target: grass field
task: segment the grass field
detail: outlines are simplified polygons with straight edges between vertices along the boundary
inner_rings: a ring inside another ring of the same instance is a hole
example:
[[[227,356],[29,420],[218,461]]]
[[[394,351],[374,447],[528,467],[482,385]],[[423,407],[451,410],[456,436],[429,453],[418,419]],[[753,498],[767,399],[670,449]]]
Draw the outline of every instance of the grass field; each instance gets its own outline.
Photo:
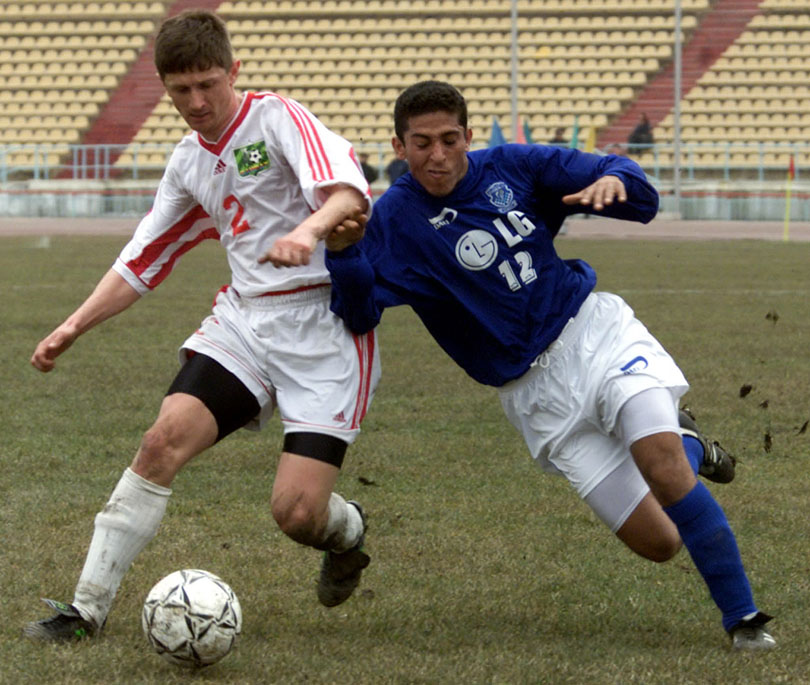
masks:
[[[277,421],[261,435],[241,431],[190,464],[177,478],[162,529],[126,576],[101,639],[82,645],[42,646],[22,639],[21,625],[48,613],[39,596],[70,600],[82,564],[94,518],[132,456],[176,369],[176,347],[208,311],[215,290],[228,279],[223,253],[212,243],[189,253],[164,285],[138,305],[83,337],[48,376],[27,365],[34,346],[84,298],[124,244],[120,237],[63,237],[44,245],[37,237],[0,240],[0,285],[4,294],[0,324],[0,428],[3,625],[0,629],[0,683],[268,683],[447,684],[810,683],[810,570],[807,474],[810,463],[810,335],[810,245],[743,241],[710,243],[559,240],[562,254],[587,258],[600,274],[599,288],[622,294],[679,362],[693,386],[687,398],[705,430],[739,456],[738,479],[728,486],[709,485],[731,519],[761,608],[778,616],[772,627],[781,647],[771,654],[732,654],[715,607],[685,551],[668,564],[656,565],[636,557],[611,536],[561,479],[543,474],[531,464],[520,438],[503,418],[495,391],[474,384],[443,355],[408,310],[388,311],[380,328],[384,377],[358,443],[351,450],[338,487],[343,495],[361,500],[371,516],[367,547],[373,559],[357,595],[341,607],[327,611],[314,598],[319,555],[286,539],[273,524],[267,504],[281,435]],[[185,567],[205,568],[222,576],[240,596],[245,618],[241,643],[223,662],[199,672],[180,671],[149,651],[140,629],[140,607],[150,586],[167,573]]]

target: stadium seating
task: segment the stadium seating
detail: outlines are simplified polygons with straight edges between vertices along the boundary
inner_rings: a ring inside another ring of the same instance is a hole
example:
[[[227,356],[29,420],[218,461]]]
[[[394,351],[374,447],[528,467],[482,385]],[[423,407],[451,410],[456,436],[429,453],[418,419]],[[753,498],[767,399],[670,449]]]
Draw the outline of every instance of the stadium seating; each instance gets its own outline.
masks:
[[[35,167],[45,161],[55,163],[69,151],[68,144],[81,144],[82,136],[136,58],[165,12],[169,2],[91,2],[74,0],[69,2],[4,2],[0,11],[0,108],[1,113],[0,146],[6,146],[5,163],[11,166]]]
[[[762,163],[784,170],[791,151],[790,145],[810,141],[810,83],[810,16],[796,12],[800,4],[806,9],[806,3],[798,3],[787,0],[765,0],[760,7],[768,13],[755,17],[746,30],[704,74],[682,102],[681,136],[686,145],[710,142],[728,142],[730,147],[714,154],[721,162],[726,155],[731,155],[731,164],[736,167],[758,167]],[[657,140],[672,140],[674,120],[670,114],[655,131]],[[769,146],[765,153],[761,148],[762,144]]]
[[[276,91],[300,100],[329,125],[362,147],[389,152],[392,103],[401,89],[420,78],[446,78],[460,87],[470,102],[471,124],[479,141],[487,139],[494,118],[509,136],[512,129],[510,3],[506,0],[325,0],[317,4],[305,0],[224,0],[217,11],[227,19],[242,67],[239,88]],[[0,29],[0,145],[31,143],[61,145],[78,143],[149,40],[172,1],[1,1]],[[674,0],[518,0],[518,110],[535,141],[548,141],[557,127],[603,128],[625,111],[673,58]],[[807,143],[810,139],[810,22],[805,0],[765,0],[745,31],[703,75],[682,101],[681,131],[685,145],[694,147],[725,143],[725,150],[692,152],[708,168],[717,164],[759,165],[765,153],[750,148],[758,143]],[[130,145],[121,165],[149,146],[171,145],[188,129],[164,96],[132,141],[109,140]],[[682,38],[686,42],[718,0],[682,0]],[[656,142],[671,142],[675,123],[670,113],[654,130]],[[158,169],[166,159],[162,150],[147,158]],[[782,160],[782,151],[771,148],[768,159]],[[657,163],[672,157],[664,150],[657,152]]]

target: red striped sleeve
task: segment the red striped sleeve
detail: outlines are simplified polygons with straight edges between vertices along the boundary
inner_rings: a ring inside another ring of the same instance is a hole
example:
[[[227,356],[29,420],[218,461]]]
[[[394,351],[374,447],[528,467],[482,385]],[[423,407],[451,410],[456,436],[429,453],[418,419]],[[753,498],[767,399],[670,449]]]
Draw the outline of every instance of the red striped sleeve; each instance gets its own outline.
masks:
[[[219,234],[216,228],[210,228],[197,235],[193,240],[181,244],[170,256],[163,266],[151,280],[148,285],[152,289],[156,287],[167,277],[174,267],[176,262],[181,256],[201,242],[207,239],[219,239]]]
[[[333,172],[321,138],[310,115],[301,105],[294,101],[286,100],[285,103],[290,113],[295,112],[298,116],[296,122],[306,145],[312,149],[313,155],[321,171],[321,176],[318,180],[330,180],[334,178]]]
[[[200,205],[196,205],[193,209],[155,240],[148,244],[138,256],[125,264],[148,288],[152,289],[161,283],[170,272],[179,257],[200,242],[206,239],[219,239],[219,234],[216,229],[212,227],[202,231],[190,241],[184,242],[179,242],[184,234],[191,229],[196,222],[210,217]],[[155,275],[145,280],[142,275],[163,258],[164,264]],[[177,242],[176,247],[169,256],[165,257],[166,250]]]

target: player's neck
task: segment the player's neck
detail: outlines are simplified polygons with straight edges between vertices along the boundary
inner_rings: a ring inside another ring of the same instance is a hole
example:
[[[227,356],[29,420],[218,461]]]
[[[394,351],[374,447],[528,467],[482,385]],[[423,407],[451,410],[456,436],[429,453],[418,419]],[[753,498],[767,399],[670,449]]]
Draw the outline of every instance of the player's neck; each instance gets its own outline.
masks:
[[[240,110],[245,99],[245,94],[237,91],[233,91],[229,111],[229,115],[225,124],[210,140],[207,136],[200,133],[200,137],[208,143],[215,144],[221,139],[225,132],[229,130],[236,118]]]

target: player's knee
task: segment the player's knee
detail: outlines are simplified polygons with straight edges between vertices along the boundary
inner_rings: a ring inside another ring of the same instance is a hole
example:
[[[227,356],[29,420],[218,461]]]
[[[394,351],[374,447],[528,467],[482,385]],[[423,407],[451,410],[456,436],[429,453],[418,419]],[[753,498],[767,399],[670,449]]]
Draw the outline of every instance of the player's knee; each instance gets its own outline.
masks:
[[[635,553],[654,562],[664,562],[669,560],[677,554],[682,544],[679,532],[675,525],[662,509],[654,497],[647,495],[640,503],[616,533],[617,537],[629,547]]]
[[[695,477],[684,454],[680,451],[675,450],[671,451],[662,451],[653,459],[649,459],[643,464],[642,473],[650,488],[662,506],[667,506],[681,499],[694,485]]]
[[[171,432],[161,425],[155,424],[143,436],[138,451],[132,464],[133,471],[142,477],[152,481],[159,482],[169,476],[173,477],[179,467],[178,451],[171,437]]]
[[[645,549],[639,553],[649,560],[658,563],[664,563],[674,558],[681,548],[682,542],[678,535],[672,536],[664,536],[647,545]]]
[[[274,496],[271,501],[271,512],[280,529],[289,537],[299,543],[312,546],[319,541],[319,522],[318,513],[312,501],[302,492],[294,494],[288,494],[281,496]]]

